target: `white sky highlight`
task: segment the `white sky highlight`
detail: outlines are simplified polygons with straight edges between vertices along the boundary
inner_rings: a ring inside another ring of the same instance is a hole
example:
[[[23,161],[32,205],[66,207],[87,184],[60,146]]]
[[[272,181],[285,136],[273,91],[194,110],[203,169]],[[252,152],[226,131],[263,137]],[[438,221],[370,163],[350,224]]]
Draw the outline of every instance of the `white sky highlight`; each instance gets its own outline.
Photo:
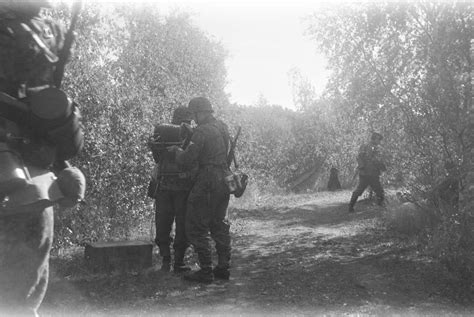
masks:
[[[327,82],[328,72],[325,68],[326,63],[324,57],[317,52],[316,44],[304,35],[307,26],[302,18],[316,11],[324,0],[187,0],[83,0],[103,3],[130,2],[139,5],[148,5],[152,4],[158,6],[164,15],[175,9],[189,13],[195,25],[211,37],[221,42],[229,54],[226,64],[227,70],[227,83],[226,92],[230,97],[230,101],[243,105],[255,105],[259,100],[261,96],[266,99],[268,103],[294,109],[293,92],[290,83],[289,72],[293,69],[298,69],[302,76],[311,82],[317,93],[321,92]],[[352,0],[331,0],[331,4],[340,4]],[[53,0],[67,2],[72,3],[73,0]]]
[[[209,35],[222,42],[229,53],[229,58],[227,62],[228,80],[226,92],[230,94],[230,100],[239,104],[254,105],[262,95],[271,104],[275,104],[294,109],[292,92],[288,74],[291,69],[295,68],[315,86],[317,92],[321,92],[326,82],[327,75],[324,58],[317,52],[316,45],[304,35],[306,24],[302,21],[303,17],[317,10],[317,1],[266,1],[262,0],[246,1],[183,1],[162,1],[163,8],[170,9],[178,9],[190,13],[193,21],[196,25]]]

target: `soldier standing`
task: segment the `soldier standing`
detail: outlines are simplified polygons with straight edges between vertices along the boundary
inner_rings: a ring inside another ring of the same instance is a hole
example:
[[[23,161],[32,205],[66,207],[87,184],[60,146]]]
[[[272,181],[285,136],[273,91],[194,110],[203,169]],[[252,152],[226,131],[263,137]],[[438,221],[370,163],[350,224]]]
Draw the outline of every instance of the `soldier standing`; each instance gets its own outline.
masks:
[[[40,17],[41,7],[49,7],[49,2],[40,0],[18,1],[9,0],[0,2],[0,209],[0,313],[7,315],[36,315],[47,288],[49,269],[49,255],[53,238],[53,205],[58,202],[71,207],[83,198],[85,187],[84,177],[79,170],[68,166],[65,161],[78,153],[83,145],[82,130],[75,104],[70,101],[64,93],[55,87],[55,68],[59,60],[58,56],[63,46],[64,32],[57,23]],[[54,164],[57,177],[52,173]]]
[[[379,205],[382,205],[384,201],[384,191],[380,179],[381,173],[387,169],[380,156],[379,150],[379,146],[383,138],[381,134],[374,132],[371,136],[370,142],[361,146],[357,157],[359,178],[358,184],[352,195],[349,205],[349,212],[354,212],[354,206],[358,198],[369,185],[377,196],[377,201]]]
[[[224,179],[228,171],[227,158],[229,147],[229,134],[227,125],[213,116],[213,110],[210,101],[203,97],[195,97],[189,103],[188,108],[193,113],[197,126],[192,136],[190,144],[183,150],[178,147],[174,146],[168,150],[176,152],[176,161],[186,166],[198,164],[197,178],[193,186],[188,199],[188,210],[186,218],[186,233],[189,240],[197,252],[200,270],[188,274],[183,277],[188,280],[206,283],[210,283],[216,278],[228,280],[230,276],[229,270],[230,266],[231,241],[229,231],[230,227],[227,217],[227,211],[230,195]],[[212,264],[211,237],[214,241],[218,257],[218,263],[214,270]]]
[[[171,258],[170,245],[173,240],[171,234],[173,222],[175,222],[175,235],[173,244],[174,252],[174,272],[178,273],[190,271],[190,267],[186,266],[184,262],[185,251],[189,245],[186,238],[185,229],[186,202],[192,186],[193,177],[193,170],[185,171],[176,163],[173,156],[166,149],[166,147],[152,147],[153,155],[154,159],[157,164],[154,177],[153,188],[150,192],[150,196],[155,199],[155,222],[156,234],[155,243],[159,248],[162,259],[161,271],[170,271],[171,265]],[[180,125],[184,123],[190,124],[192,119],[191,114],[186,107],[179,107],[174,110],[172,121],[172,125]],[[159,132],[160,124],[155,129],[154,138],[160,138]]]

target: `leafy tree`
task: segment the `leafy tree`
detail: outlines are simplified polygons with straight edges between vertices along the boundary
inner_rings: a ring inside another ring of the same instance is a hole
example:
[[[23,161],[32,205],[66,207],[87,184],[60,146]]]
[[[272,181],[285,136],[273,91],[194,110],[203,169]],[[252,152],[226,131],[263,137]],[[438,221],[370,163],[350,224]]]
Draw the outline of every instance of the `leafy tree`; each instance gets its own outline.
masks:
[[[330,95],[342,100],[339,104],[345,114],[360,121],[365,121],[370,128],[382,131],[387,137],[387,144],[397,146],[390,151],[398,156],[398,148],[406,148],[411,154],[396,162],[400,162],[399,170],[405,169],[407,164],[410,175],[423,184],[433,184],[440,175],[436,172],[446,160],[453,160],[461,167],[467,150],[464,135],[467,124],[465,115],[470,102],[469,79],[469,41],[472,34],[472,12],[468,3],[448,4],[427,3],[414,5],[404,3],[369,5],[322,11],[313,16],[309,32],[328,57],[333,74],[328,91]]]
[[[57,230],[58,243],[76,243],[90,239],[121,239],[136,235],[148,233],[152,217],[151,200],[145,198],[152,162],[146,143],[154,124],[170,121],[172,110],[178,106],[187,104],[190,98],[199,95],[206,95],[217,105],[225,105],[227,100],[224,91],[226,72],[224,62],[226,53],[220,44],[211,40],[191,22],[189,16],[178,12],[164,17],[154,6],[138,7],[116,4],[100,5],[87,2],[81,13],[77,30],[76,45],[71,62],[67,66],[64,89],[80,103],[86,135],[85,151],[73,162],[83,170],[88,181],[87,205],[76,208],[71,214],[59,215]],[[63,12],[59,12],[60,18],[68,15]]]
[[[467,2],[442,3],[418,2],[413,4],[407,3],[397,3],[365,4],[320,10],[309,19],[309,34],[328,58],[330,67],[333,72],[325,97],[332,101],[338,113],[343,113],[348,119],[340,118],[351,131],[378,129],[385,135],[387,149],[392,155],[391,174],[403,175],[414,193],[427,197],[445,176],[444,166],[446,162],[454,162],[462,181],[471,165],[470,154],[474,145],[468,133],[470,124],[469,111],[472,107],[472,89],[470,83],[470,73],[472,65],[469,55],[469,45],[474,33],[474,16],[472,4]],[[465,273],[472,260],[472,249],[465,246],[472,244],[472,236],[468,210],[454,206],[447,210],[432,209],[442,223],[435,235],[441,239],[434,243],[438,253],[450,264],[460,263]],[[352,141],[346,138],[343,142]],[[457,261],[460,257],[465,261]]]

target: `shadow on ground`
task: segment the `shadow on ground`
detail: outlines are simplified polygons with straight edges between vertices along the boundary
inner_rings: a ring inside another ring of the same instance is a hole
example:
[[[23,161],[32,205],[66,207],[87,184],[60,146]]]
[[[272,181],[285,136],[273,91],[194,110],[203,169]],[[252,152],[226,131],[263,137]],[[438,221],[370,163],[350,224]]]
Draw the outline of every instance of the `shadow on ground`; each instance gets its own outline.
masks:
[[[214,315],[263,314],[273,315],[302,314],[431,314],[435,315],[468,314],[473,311],[470,304],[460,304],[457,300],[461,292],[456,286],[456,282],[436,263],[420,257],[412,243],[385,230],[380,217],[381,209],[368,204],[359,204],[359,213],[347,214],[347,203],[340,201],[320,200],[316,197],[312,202],[294,206],[276,206],[251,210],[232,210],[231,215],[233,222],[233,263],[231,281],[221,281],[208,285],[193,284],[182,280],[180,276],[155,270],[137,273],[125,272],[106,275],[95,275],[86,270],[81,254],[76,254],[69,258],[57,258],[52,260],[52,267],[55,272],[41,312],[44,316],[58,316],[74,312],[78,315],[180,315],[207,314]],[[195,261],[195,256],[190,256],[189,261]]]

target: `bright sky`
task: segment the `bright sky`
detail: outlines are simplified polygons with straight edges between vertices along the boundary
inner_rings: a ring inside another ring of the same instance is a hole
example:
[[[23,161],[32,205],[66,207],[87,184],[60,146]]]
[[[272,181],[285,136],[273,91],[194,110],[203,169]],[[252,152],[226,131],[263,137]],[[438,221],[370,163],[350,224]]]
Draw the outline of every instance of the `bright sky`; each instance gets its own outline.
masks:
[[[304,34],[306,26],[302,18],[317,9],[317,1],[289,0],[232,0],[228,1],[184,0],[173,1],[167,0],[161,2],[166,9],[180,9],[190,13],[196,25],[216,39],[221,41],[230,54],[227,64],[228,74],[228,84],[226,92],[230,94],[230,101],[248,105],[255,104],[262,96],[271,104],[275,104],[294,109],[292,91],[289,80],[289,71],[295,68],[315,86],[317,92],[321,91],[325,84],[327,75],[324,58],[317,52],[316,47]]]
[[[325,85],[327,76],[324,59],[317,51],[316,46],[309,38],[304,35],[307,25],[303,22],[304,17],[317,10],[322,0],[85,0],[89,1],[114,2],[135,2],[147,5],[147,2],[152,2],[162,8],[164,15],[176,9],[190,13],[195,24],[210,36],[222,42],[229,55],[227,63],[228,83],[226,91],[230,96],[230,100],[239,104],[250,105],[256,104],[262,96],[270,104],[275,104],[294,109],[289,73],[292,70],[297,69],[303,77],[310,81],[315,88],[316,92],[321,92]],[[346,0],[332,0],[331,2],[339,3]],[[53,0],[71,2],[74,0]]]

